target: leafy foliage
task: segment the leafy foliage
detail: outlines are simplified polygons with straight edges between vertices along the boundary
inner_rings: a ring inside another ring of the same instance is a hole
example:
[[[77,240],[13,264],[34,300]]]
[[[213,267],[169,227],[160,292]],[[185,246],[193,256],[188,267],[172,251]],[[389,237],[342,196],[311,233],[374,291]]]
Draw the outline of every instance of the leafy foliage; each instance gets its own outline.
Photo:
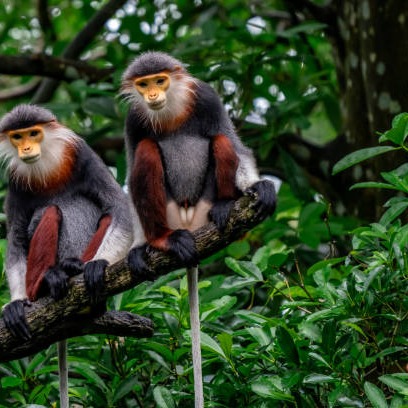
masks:
[[[152,49],[162,49],[189,63],[191,72],[214,86],[221,95],[244,141],[254,149],[263,168],[279,168],[284,182],[279,192],[279,203],[275,215],[240,240],[202,262],[200,285],[204,387],[207,407],[403,407],[408,405],[407,350],[408,327],[407,323],[407,252],[408,228],[405,221],[408,166],[382,173],[383,182],[361,183],[353,187],[387,188],[396,194],[385,204],[386,210],[379,221],[364,227],[350,217],[333,215],[330,204],[310,188],[309,180],[287,151],[274,152],[278,135],[301,132],[309,141],[323,143],[331,140],[341,127],[334,65],[321,24],[306,22],[293,26],[287,23],[288,15],[276,20],[269,14],[270,9],[282,6],[280,1],[253,2],[251,9],[244,0],[216,2],[160,1],[141,1],[127,3],[95,38],[82,58],[98,67],[112,66],[118,69],[111,78],[92,84],[83,79],[61,83],[48,107],[96,148],[101,141],[121,139],[126,106],[117,98],[121,72],[137,52]],[[193,394],[187,290],[185,271],[178,270],[113,298],[109,307],[130,311],[151,317],[157,325],[152,339],[111,338],[88,336],[69,340],[70,397],[73,403],[86,407],[192,407]],[[0,5],[4,21],[0,26],[0,54],[11,55],[43,49],[50,54],[59,55],[102,5],[100,1],[49,1],[54,31],[40,30],[33,2],[7,0]],[[0,365],[0,407],[58,406],[57,351],[52,347],[34,356]],[[396,150],[406,151],[407,113],[396,117],[390,130],[381,135],[380,142],[388,144],[354,152],[338,163],[334,170],[338,172],[370,158]],[[104,148],[102,152],[106,161],[116,168],[118,180],[123,183],[125,175],[124,155],[121,149]],[[5,239],[0,241],[0,303],[5,305],[9,297],[4,275]],[[29,77],[1,77],[0,82],[6,88],[31,82]],[[5,177],[0,172],[0,201],[4,197]],[[1,105],[1,114],[12,107],[15,101]],[[0,225],[4,225],[4,216],[0,215]]]

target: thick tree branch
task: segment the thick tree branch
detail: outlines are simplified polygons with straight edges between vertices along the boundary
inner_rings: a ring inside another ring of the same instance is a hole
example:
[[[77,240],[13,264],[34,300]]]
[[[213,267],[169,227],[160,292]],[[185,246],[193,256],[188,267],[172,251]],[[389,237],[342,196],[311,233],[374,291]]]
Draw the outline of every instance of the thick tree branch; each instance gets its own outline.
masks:
[[[97,82],[109,76],[114,70],[114,68],[97,68],[92,66],[87,63],[66,58],[62,58],[54,57],[43,54],[34,54],[32,55],[23,56],[0,55],[0,73],[8,75],[15,75],[19,76],[28,75],[34,75],[52,78],[60,80],[71,81],[81,78],[91,82]]]
[[[72,59],[78,58],[85,49],[86,49],[106,23],[115,13],[119,9],[125,4],[127,0],[110,0],[92,17],[88,23],[78,34],[67,47],[63,52],[62,57]],[[58,85],[58,81],[53,79],[45,79],[42,83],[33,99],[32,103],[44,103],[49,101],[52,97]]]
[[[89,297],[81,274],[71,280],[70,290],[65,298],[57,302],[53,301],[50,297],[44,297],[35,302],[25,310],[28,325],[32,334],[32,340],[24,342],[13,337],[5,327],[4,321],[0,319],[0,361],[5,361],[29,355],[47,347],[56,341],[86,333],[106,333],[126,335],[134,335],[138,337],[149,336],[152,332],[152,327],[150,321],[130,314],[125,317],[133,323],[133,330],[126,329],[128,321],[123,328],[120,323],[111,323],[119,319],[105,314],[100,318],[104,321],[110,319],[106,324],[88,317],[82,312],[89,307]],[[201,259],[206,257],[242,236],[242,234],[252,228],[265,218],[268,214],[259,213],[256,208],[256,196],[243,196],[236,202],[226,229],[222,234],[217,229],[212,222],[194,233],[196,243]],[[101,300],[129,289],[144,281],[146,277],[133,277],[124,260],[107,268],[105,275],[105,291],[102,295]],[[182,266],[177,258],[155,250],[150,250],[147,255],[147,264],[152,273],[147,278],[152,280],[174,269]],[[125,315],[118,315],[123,319]]]

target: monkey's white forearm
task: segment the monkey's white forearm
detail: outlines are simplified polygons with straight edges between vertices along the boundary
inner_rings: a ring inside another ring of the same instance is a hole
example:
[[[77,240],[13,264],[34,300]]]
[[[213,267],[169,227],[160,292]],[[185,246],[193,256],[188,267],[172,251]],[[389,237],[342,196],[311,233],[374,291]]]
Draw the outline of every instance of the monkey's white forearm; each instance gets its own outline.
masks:
[[[239,155],[239,163],[236,175],[236,185],[241,191],[245,191],[249,188],[255,183],[260,180],[259,173],[254,159],[252,155]]]
[[[126,230],[122,228],[116,223],[113,221],[106,232],[105,236],[100,245],[93,259],[94,260],[102,259],[106,260],[110,264],[117,262],[125,257],[129,249],[132,242],[132,232],[130,228]]]
[[[26,287],[26,260],[23,256],[19,259],[9,260],[6,263],[6,273],[11,296],[11,301],[27,298]]]
[[[133,204],[130,207],[131,220],[128,222],[132,224],[133,232],[133,241],[131,247],[133,248],[138,247],[145,244],[146,240],[145,236],[140,220],[139,216]]]

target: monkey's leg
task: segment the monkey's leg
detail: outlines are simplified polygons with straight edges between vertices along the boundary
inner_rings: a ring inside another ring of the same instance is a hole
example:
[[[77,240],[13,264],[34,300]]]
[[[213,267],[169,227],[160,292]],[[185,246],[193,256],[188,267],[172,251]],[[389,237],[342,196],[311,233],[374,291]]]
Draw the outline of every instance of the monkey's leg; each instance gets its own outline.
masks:
[[[144,230],[147,242],[153,247],[168,252],[174,253],[186,266],[191,267],[198,263],[198,257],[193,236],[190,232],[184,229],[173,230],[169,228],[166,211],[167,209],[167,200],[165,186],[165,177],[160,150],[156,142],[149,139],[144,139],[138,143],[135,153],[135,165],[130,176],[130,186],[132,198]],[[131,264],[137,255],[142,255],[141,251],[136,252],[132,250],[132,256],[128,256],[128,262],[131,269],[138,273],[136,268],[137,263]],[[139,265],[143,263],[140,259],[136,259]]]
[[[188,290],[189,294],[190,318],[191,331],[192,351],[193,370],[194,378],[195,408],[204,408],[203,382],[202,377],[201,343],[200,334],[200,320],[199,305],[198,282],[198,267],[196,266],[187,269]]]
[[[108,265],[107,261],[103,259],[92,260],[96,254],[111,223],[112,219],[111,215],[103,215],[99,221],[97,230],[96,231],[80,259],[85,262],[84,271],[84,278],[86,286],[91,299],[92,304],[97,305],[99,302],[99,298],[104,288],[104,276],[105,270]],[[102,309],[104,309],[103,305]]]
[[[37,299],[42,284],[44,280],[50,290],[51,296],[55,298],[58,294],[66,289],[67,275],[62,271],[58,271],[55,267],[57,261],[58,251],[58,243],[60,222],[62,218],[60,210],[57,206],[50,206],[45,211],[39,223],[36,228],[30,243],[27,259],[26,290],[28,299],[32,301]]]
[[[27,275],[26,277],[28,298],[33,300],[38,297],[41,285],[44,282],[50,291],[51,296],[55,299],[62,297],[66,292],[68,288],[67,284],[68,278],[64,271],[56,267],[58,252],[58,245],[59,229],[62,217],[59,208],[55,206],[51,206],[46,209],[32,237],[30,244],[27,261]],[[61,408],[69,408],[68,389],[68,375],[66,349],[66,341],[58,342],[59,385],[60,389],[60,404]]]

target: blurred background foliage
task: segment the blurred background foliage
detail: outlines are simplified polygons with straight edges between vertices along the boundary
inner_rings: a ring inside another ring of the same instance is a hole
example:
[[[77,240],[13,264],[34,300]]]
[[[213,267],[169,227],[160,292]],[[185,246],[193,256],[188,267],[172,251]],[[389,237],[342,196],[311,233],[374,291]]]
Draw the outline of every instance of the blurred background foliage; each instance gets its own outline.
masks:
[[[201,310],[206,407],[402,407],[408,405],[407,352],[407,255],[405,166],[392,170],[405,160],[405,118],[393,125],[401,133],[394,153],[365,161],[369,156],[363,151],[352,165],[332,176],[333,165],[352,151],[378,145],[378,134],[390,129],[393,116],[407,109],[406,54],[408,7],[404,0],[392,0],[379,4],[373,0],[272,0],[174,1],[4,0],[0,5],[0,116],[19,103],[37,102],[51,109],[62,121],[87,140],[123,183],[125,178],[123,130],[127,106],[119,96],[121,75],[129,62],[143,50],[163,50],[182,60],[192,74],[211,84],[218,91],[244,142],[254,149],[263,174],[280,178],[277,213],[240,240],[201,263]],[[140,340],[89,336],[69,340],[70,386],[71,401],[82,407],[191,407],[193,403],[192,374],[185,271],[179,270],[111,299],[110,306],[152,317],[156,326],[154,338]],[[56,351],[53,347],[37,355],[0,365],[0,407],[58,406]],[[3,262],[6,248],[4,214],[0,214],[0,304],[9,300]],[[378,181],[382,172],[398,182],[398,189],[386,188],[349,189],[355,182]],[[6,193],[7,180],[4,170],[0,174],[0,202]],[[381,143],[395,142],[395,138],[382,137]]]

